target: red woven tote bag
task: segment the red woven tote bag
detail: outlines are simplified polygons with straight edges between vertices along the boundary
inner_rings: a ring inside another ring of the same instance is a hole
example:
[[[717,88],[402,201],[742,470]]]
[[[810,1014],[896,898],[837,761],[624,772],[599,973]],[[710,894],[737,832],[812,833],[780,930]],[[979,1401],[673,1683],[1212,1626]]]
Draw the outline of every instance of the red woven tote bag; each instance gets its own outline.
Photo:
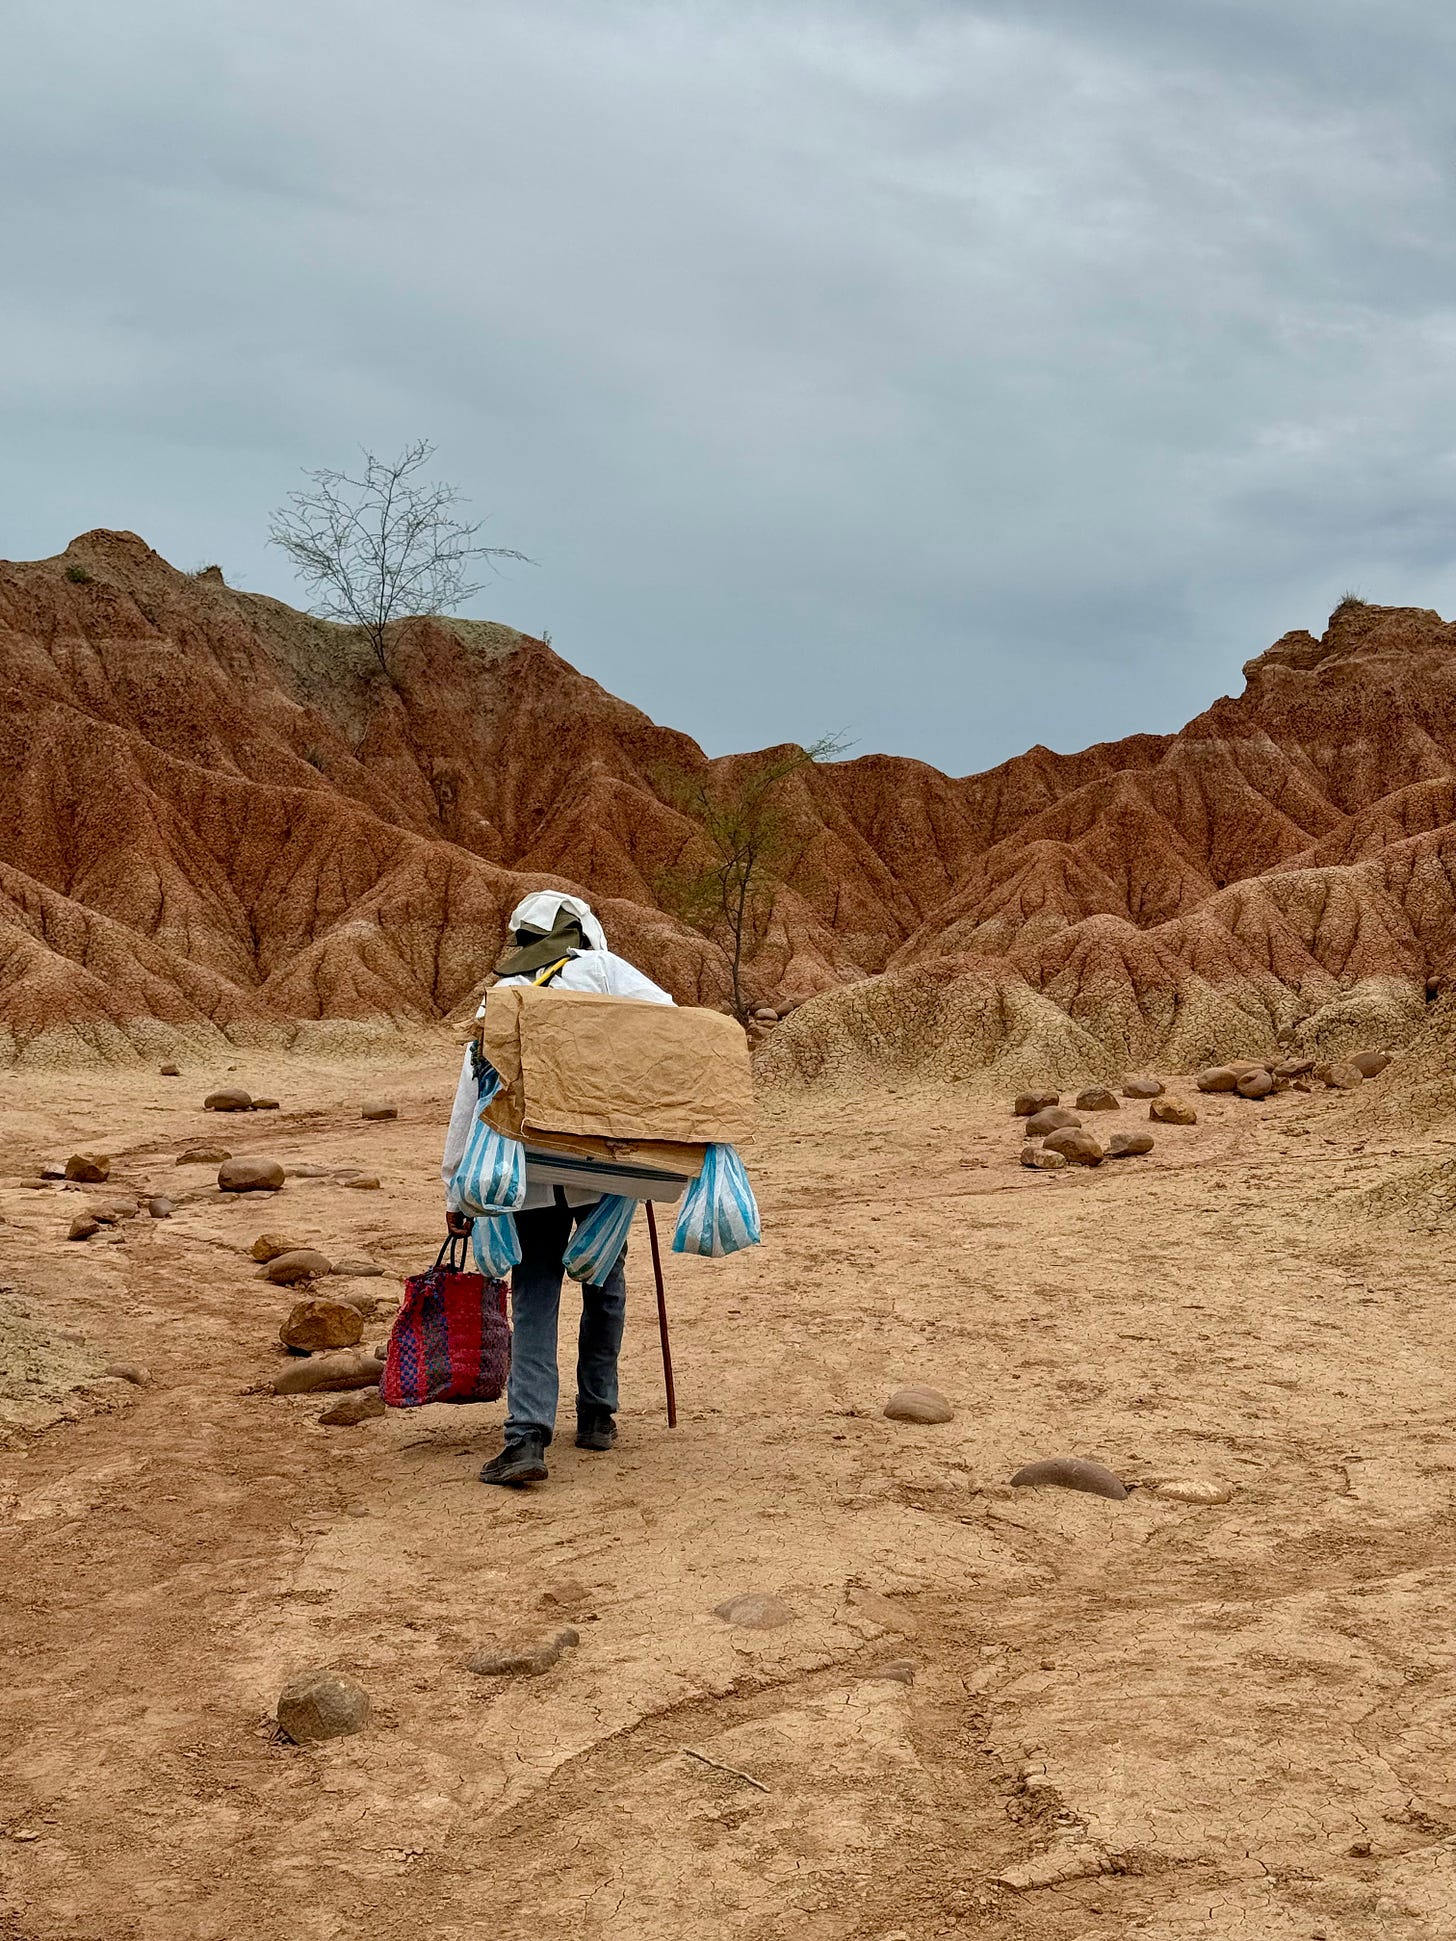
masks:
[[[432,1269],[406,1281],[405,1299],[391,1331],[379,1393],[388,1407],[411,1408],[434,1402],[481,1402],[497,1400],[505,1389],[510,1367],[510,1330],[506,1312],[507,1282],[464,1270],[464,1238],[448,1237]]]

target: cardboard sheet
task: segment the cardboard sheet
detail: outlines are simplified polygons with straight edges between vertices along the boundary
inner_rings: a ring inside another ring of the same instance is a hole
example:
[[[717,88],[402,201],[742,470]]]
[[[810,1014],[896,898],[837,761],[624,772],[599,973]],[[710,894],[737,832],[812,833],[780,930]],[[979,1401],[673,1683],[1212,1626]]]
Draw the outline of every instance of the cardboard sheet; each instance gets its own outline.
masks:
[[[718,1012],[692,1007],[672,1007],[621,998],[509,985],[490,990],[480,1028],[481,1049],[503,1078],[502,1109],[520,1118],[521,1136],[552,1133],[583,1138],[680,1146],[744,1141],[752,1131],[754,1111],[747,1042],[740,1025]]]

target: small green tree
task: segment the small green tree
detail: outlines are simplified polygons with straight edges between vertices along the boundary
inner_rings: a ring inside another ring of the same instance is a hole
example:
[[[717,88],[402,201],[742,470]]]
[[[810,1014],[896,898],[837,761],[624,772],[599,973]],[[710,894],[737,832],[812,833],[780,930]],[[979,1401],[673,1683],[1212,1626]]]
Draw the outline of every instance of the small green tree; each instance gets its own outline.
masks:
[[[312,610],[318,616],[361,627],[381,668],[388,674],[386,635],[389,623],[400,618],[449,612],[483,588],[468,577],[476,562],[527,559],[512,549],[479,544],[482,523],[464,524],[454,514],[464,498],[453,484],[426,484],[417,478],[435,448],[419,439],[394,460],[382,460],[366,449],[362,477],[327,469],[308,472],[312,490],[292,492],[270,523],[270,543],[285,551],[316,597]]]
[[[798,862],[801,848],[784,814],[781,798],[783,783],[816,763],[842,753],[847,744],[841,736],[828,736],[808,747],[768,758],[746,768],[661,771],[658,780],[664,794],[693,825],[693,835],[682,857],[658,875],[654,887],[664,906],[724,950],[733,1013],[746,1025],[752,1008],[744,990],[744,963],[764,939],[777,892]]]

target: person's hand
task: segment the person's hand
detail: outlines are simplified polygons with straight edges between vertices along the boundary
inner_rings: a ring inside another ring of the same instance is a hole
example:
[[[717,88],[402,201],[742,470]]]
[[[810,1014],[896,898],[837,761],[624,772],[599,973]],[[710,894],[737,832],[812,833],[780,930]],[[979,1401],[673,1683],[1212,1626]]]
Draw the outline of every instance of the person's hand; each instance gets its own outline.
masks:
[[[473,1219],[458,1212],[447,1210],[447,1231],[453,1237],[469,1237],[472,1231]]]

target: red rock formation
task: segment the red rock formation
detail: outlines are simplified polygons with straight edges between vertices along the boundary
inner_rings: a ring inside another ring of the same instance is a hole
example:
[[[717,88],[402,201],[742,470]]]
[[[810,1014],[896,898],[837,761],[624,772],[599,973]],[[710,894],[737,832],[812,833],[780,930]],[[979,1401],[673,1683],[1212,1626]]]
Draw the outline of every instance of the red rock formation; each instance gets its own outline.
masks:
[[[554,879],[592,895],[619,946],[687,1000],[722,997],[720,954],[655,906],[654,883],[692,836],[664,786],[663,769],[703,763],[696,745],[614,698],[534,639],[479,622],[408,622],[395,629],[388,680],[355,635],[204,575],[179,574],[130,533],[94,532],[51,561],[0,566],[0,1056],[133,1055],[177,1042],[424,1023],[468,1009],[498,947],[504,912],[526,886]],[[1197,1063],[1269,1047],[1277,1033],[1326,1048],[1411,1032],[1427,985],[1456,954],[1456,631],[1428,612],[1342,606],[1322,640],[1294,633],[1249,665],[1244,695],[1219,702],[1177,736],[1139,736],[1063,758],[1041,748],[966,780],[885,755],[822,766],[793,779],[785,792],[803,857],[752,967],[761,998],[826,993],[778,1029],[762,1056],[769,1070],[808,1075],[870,1064],[1115,1075],[1126,1063]]]

